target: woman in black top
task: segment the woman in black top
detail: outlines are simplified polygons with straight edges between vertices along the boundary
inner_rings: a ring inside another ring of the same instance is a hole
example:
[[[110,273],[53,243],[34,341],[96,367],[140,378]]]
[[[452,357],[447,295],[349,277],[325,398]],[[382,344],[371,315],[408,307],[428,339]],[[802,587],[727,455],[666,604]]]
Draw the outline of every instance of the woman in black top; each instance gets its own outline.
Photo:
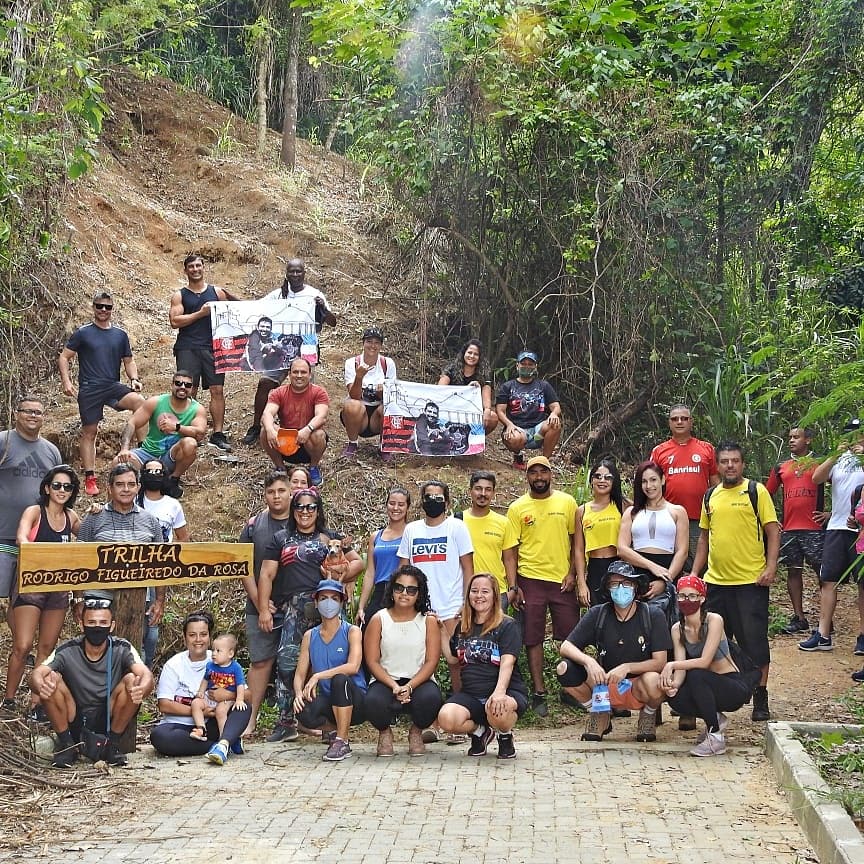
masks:
[[[463,345],[453,362],[443,370],[438,382],[438,386],[463,386],[468,385],[480,387],[482,396],[484,426],[487,436],[499,425],[493,401],[492,378],[488,364],[483,355],[482,343],[478,339],[471,338]]]

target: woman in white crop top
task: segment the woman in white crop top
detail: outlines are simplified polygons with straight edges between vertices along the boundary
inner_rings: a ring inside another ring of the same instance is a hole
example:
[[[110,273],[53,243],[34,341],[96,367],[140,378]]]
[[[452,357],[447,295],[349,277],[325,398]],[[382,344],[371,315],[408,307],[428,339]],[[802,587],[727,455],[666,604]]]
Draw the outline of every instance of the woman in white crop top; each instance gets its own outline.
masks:
[[[432,615],[426,576],[418,567],[404,564],[393,573],[387,583],[383,597],[384,607],[371,618],[364,633],[364,656],[367,667],[373,677],[366,696],[366,717],[379,732],[377,756],[394,756],[392,725],[398,713],[407,712],[413,721],[408,734],[408,751],[410,756],[421,756],[426,752],[421,731],[433,724],[442,705],[441,693],[433,677],[440,654],[440,637],[438,620]]]

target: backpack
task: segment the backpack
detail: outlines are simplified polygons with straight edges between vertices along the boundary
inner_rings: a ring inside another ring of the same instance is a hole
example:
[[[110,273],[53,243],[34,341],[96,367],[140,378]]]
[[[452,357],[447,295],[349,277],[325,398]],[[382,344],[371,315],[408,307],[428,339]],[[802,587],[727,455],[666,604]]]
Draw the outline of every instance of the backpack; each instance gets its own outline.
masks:
[[[650,637],[651,631],[651,619],[649,606],[645,602],[637,601],[637,614],[639,618],[640,628],[645,639],[645,644],[648,657],[651,655]],[[598,658],[605,653],[605,648],[602,642],[602,634],[612,606],[612,603],[605,603],[601,608],[596,621],[595,626],[594,643],[597,649]]]
[[[755,516],[757,536],[767,548],[767,539],[764,534],[758,510],[758,483],[752,479],[748,481],[747,493]],[[714,491],[718,487],[712,486],[707,489],[704,495],[703,502],[706,514],[710,522],[711,514],[709,506],[710,499]]]

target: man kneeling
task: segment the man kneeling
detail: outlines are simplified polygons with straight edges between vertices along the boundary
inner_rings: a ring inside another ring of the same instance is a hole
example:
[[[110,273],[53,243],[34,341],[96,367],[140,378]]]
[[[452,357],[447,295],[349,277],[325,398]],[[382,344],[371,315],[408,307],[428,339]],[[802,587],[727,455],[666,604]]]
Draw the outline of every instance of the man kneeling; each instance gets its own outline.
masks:
[[[559,651],[563,659],[556,669],[561,687],[586,708],[592,708],[582,740],[599,741],[612,729],[611,710],[639,710],[636,741],[655,741],[655,712],[664,699],[659,676],[673,643],[662,611],[635,599],[639,576],[629,564],[617,560],[608,567],[606,586],[612,599],[610,603],[594,606],[584,616],[560,647]],[[599,686],[608,686],[608,701],[604,700],[605,693],[598,693],[601,702],[592,706],[592,692]],[[597,659],[583,652],[588,645],[596,646]]]
[[[106,745],[99,751],[99,758],[112,765],[126,765],[126,756],[119,750],[119,741],[143,700],[154,689],[153,675],[129,642],[111,635],[114,628],[111,592],[85,592],[82,616],[83,635],[64,642],[31,675],[31,687],[38,695],[57,737],[53,765],[57,767],[69,767],[78,759],[80,741],[108,733]],[[110,710],[107,703],[110,686]]]

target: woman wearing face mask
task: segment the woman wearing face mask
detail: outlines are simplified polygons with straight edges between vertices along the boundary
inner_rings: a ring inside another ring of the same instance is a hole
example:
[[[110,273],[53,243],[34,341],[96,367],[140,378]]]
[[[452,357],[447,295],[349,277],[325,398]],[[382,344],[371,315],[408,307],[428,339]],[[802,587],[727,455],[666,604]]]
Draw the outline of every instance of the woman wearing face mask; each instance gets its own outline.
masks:
[[[15,695],[23,676],[26,660],[38,631],[36,665],[40,664],[51,654],[58,640],[69,604],[69,591],[18,594],[16,579],[10,599],[10,622],[12,626],[13,642],[8,661],[5,696],[2,707],[7,710],[15,710]],[[77,536],[80,520],[73,508],[80,488],[80,482],[74,470],[67,465],[60,465],[47,472],[40,484],[39,503],[26,508],[21,517],[17,531],[18,546],[32,542],[72,542]],[[34,719],[43,719],[37,696],[33,696]]]
[[[618,557],[617,546],[623,507],[623,499],[620,474],[613,460],[604,458],[592,466],[589,473],[592,498],[577,509],[574,539],[574,550],[578,597],[583,606],[593,606],[608,601],[603,588],[608,567]]]
[[[487,436],[499,425],[493,402],[492,375],[487,361],[483,356],[482,344],[479,340],[472,338],[463,345],[453,362],[443,370],[437,384],[441,386],[463,386],[468,385],[480,387],[482,396],[484,428]]]
[[[221,744],[235,754],[242,754],[244,750],[241,737],[250,719],[251,709],[247,702],[245,709],[229,711],[220,741],[215,718],[208,718],[205,726],[207,738],[203,740],[188,737],[193,725],[191,702],[198,692],[211,653],[209,647],[215,621],[208,611],[195,611],[186,616],[183,623],[183,633],[186,649],[168,660],[163,667],[157,686],[157,704],[163,718],[151,731],[151,742],[156,752],[166,756],[205,756],[215,744]]]
[[[364,722],[364,706],[367,687],[365,678],[360,670],[362,659],[362,637],[360,628],[345,621],[340,616],[347,596],[342,582],[323,578],[312,595],[322,623],[303,634],[294,680],[294,709],[301,724],[309,729],[322,729],[322,740],[329,745],[323,761],[341,761],[352,755],[349,740],[350,727]]]
[[[411,501],[409,492],[401,487],[395,487],[389,491],[386,507],[388,521],[386,527],[369,535],[367,560],[356,621],[363,628],[382,607],[385,589],[392,574],[398,567],[398,550],[407,522],[407,515]]]
[[[408,752],[410,756],[422,756],[426,752],[421,732],[434,722],[442,703],[441,693],[434,679],[440,652],[438,625],[431,611],[426,577],[420,569],[407,564],[392,574],[386,585],[383,601],[385,607],[371,618],[364,635],[364,658],[372,677],[366,700],[366,711],[369,721],[379,732],[377,756],[387,757],[395,754],[391,726],[400,712],[409,713],[412,723],[408,735]]]
[[[271,610],[271,601],[277,612],[277,627],[280,619],[282,628],[277,654],[277,698],[281,713],[272,734],[266,739],[271,742],[296,740],[299,734],[293,708],[294,694],[292,689],[303,634],[317,623],[313,595],[322,576],[333,575],[344,586],[353,584],[363,566],[362,558],[353,550],[345,550],[345,562],[325,572],[322,568],[330,539],[339,535],[327,530],[323,503],[317,489],[297,489],[291,499],[286,527],[276,533],[264,553],[259,575],[258,590],[258,626],[265,633],[273,632],[274,616]]]
[[[694,715],[703,719],[706,728],[690,753],[695,756],[704,757],[719,755],[726,751],[725,730],[728,722],[724,712],[736,711],[748,702],[759,679],[759,669],[742,673],[733,660],[721,615],[705,611],[706,585],[702,579],[688,574],[677,582],[679,619],[673,626],[671,632],[675,658],[666,664],[661,673],[660,683],[669,700],[670,705],[682,715]]]

